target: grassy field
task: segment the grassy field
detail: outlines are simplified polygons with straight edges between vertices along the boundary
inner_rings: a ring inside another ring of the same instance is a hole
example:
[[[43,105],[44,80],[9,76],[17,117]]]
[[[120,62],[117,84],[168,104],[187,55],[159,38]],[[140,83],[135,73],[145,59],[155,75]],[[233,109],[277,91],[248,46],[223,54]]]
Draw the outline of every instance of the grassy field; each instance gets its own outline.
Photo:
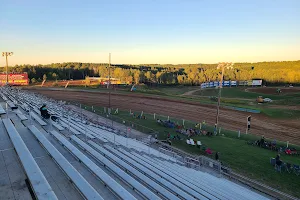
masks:
[[[233,88],[223,88],[222,90],[222,94],[221,96],[226,98],[230,98],[249,99],[255,99],[259,96],[263,96],[265,98],[270,98],[273,100],[283,100],[296,98],[300,98],[300,93],[288,94],[283,94],[277,95],[258,93],[254,92],[246,91],[246,88],[240,87],[237,87]],[[194,95],[205,96],[217,96],[218,94],[218,90],[214,88],[215,89],[207,89],[195,92]]]
[[[270,158],[275,157],[277,152],[266,149],[260,148],[256,146],[248,145],[247,141],[251,140],[252,141],[260,139],[259,137],[248,134],[249,135],[242,134],[240,138],[237,137],[237,132],[234,132],[226,130],[222,130],[221,135],[212,137],[202,136],[196,136],[192,138],[195,140],[200,140],[204,146],[211,148],[215,152],[220,152],[220,160],[226,165],[235,171],[248,177],[259,181],[273,187],[298,197],[300,197],[300,191],[295,188],[300,188],[300,184],[299,177],[292,173],[290,174],[285,172],[281,173],[276,172],[270,164]],[[130,116],[128,111],[119,111],[119,114],[113,116],[114,121],[122,122],[125,121],[127,125],[134,123],[135,129],[145,133],[157,133],[159,139],[163,140],[167,138],[168,132],[172,135],[177,135],[176,130],[174,129],[165,127],[157,123],[154,119],[153,115],[145,113],[146,119],[137,119]],[[185,151],[192,154],[199,155],[204,154],[204,151],[194,146],[187,145],[186,142],[187,137],[180,134],[183,140],[172,140],[172,145]],[[285,162],[287,162],[300,165],[300,156],[290,156],[282,154],[281,159]],[[185,128],[194,128],[196,123],[191,121],[185,121]],[[180,124],[184,122],[180,119],[170,118],[170,120]],[[167,116],[156,115],[156,119],[167,120]],[[103,108],[97,107],[97,113],[103,115]],[[208,126],[206,129],[212,131],[212,127]],[[283,146],[287,144],[276,142]],[[299,145],[293,147],[300,149]],[[141,113],[136,113],[134,114],[138,115]]]

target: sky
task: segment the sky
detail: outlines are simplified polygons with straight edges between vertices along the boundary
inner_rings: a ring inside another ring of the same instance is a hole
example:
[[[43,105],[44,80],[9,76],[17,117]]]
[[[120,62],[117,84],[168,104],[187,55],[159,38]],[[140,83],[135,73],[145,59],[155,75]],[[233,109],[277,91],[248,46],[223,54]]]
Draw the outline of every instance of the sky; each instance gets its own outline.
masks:
[[[111,0],[107,1],[97,0],[71,0],[0,0],[0,51],[11,51],[15,54],[9,58],[9,65],[22,64],[43,64],[63,62],[88,62],[101,63],[108,62],[108,54],[112,53],[112,63],[119,64],[180,64],[230,62],[247,62],[293,60],[300,60],[300,0]],[[5,59],[0,57],[0,66],[5,66]]]

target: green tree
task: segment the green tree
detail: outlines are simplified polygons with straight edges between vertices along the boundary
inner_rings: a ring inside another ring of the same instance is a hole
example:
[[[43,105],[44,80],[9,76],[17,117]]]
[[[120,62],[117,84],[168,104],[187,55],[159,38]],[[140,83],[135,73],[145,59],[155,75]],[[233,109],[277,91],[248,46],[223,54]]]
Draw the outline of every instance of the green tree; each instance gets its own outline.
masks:
[[[31,81],[32,84],[36,83],[38,81],[34,78],[32,78]]]

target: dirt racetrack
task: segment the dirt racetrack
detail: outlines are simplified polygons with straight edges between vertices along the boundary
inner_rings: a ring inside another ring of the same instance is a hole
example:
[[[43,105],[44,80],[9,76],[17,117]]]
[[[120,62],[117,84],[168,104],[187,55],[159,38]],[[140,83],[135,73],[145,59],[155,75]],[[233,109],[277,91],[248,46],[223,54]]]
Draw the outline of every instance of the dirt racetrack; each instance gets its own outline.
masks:
[[[298,93],[300,92],[300,88],[298,87],[278,87],[279,88],[274,87],[261,87],[259,88],[247,88],[248,91],[253,92],[265,94],[271,94],[276,95],[277,93],[277,89],[280,88],[281,92],[282,92],[281,95],[288,94]]]
[[[160,97],[154,96],[145,96],[137,94],[121,94],[111,93],[111,107],[126,110],[132,109],[132,111],[143,111],[147,113],[153,113],[172,116],[177,118],[196,121],[200,122],[204,120],[211,125],[215,124],[216,112],[216,105],[208,105],[195,102],[188,102]],[[252,117],[251,126],[251,134],[264,135],[268,138],[274,138],[283,141],[288,141],[291,143],[300,145],[300,119],[290,120],[281,120],[268,118],[262,114],[255,114],[251,113]],[[92,91],[81,91],[57,89],[54,90],[50,89],[40,88],[33,91],[58,100],[62,100],[97,106],[108,106],[108,93]],[[246,126],[246,118],[250,113],[221,108],[219,121],[221,126],[226,129],[245,132]]]

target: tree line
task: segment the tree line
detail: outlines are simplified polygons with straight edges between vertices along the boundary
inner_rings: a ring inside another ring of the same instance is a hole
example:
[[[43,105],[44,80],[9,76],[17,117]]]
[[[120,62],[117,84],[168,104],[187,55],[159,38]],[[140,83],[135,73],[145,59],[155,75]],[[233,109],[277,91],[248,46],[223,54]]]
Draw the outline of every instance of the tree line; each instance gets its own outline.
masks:
[[[110,69],[107,63],[73,63],[56,63],[44,65],[17,65],[9,68],[10,72],[21,73],[19,72],[24,72],[28,73],[29,78],[32,83],[46,79],[49,80],[72,80],[85,79],[85,77],[108,77],[110,72],[111,77],[118,78],[124,81],[135,83],[168,84],[199,85],[203,82],[206,82],[220,80],[221,72],[216,66],[218,64],[181,64],[177,65],[167,64],[162,65],[158,64],[124,65],[126,64],[113,64]],[[268,62],[246,63],[235,63],[232,69],[225,69],[224,80],[241,80],[262,79],[266,82],[271,83],[292,83],[290,84],[300,83],[300,61],[284,61],[280,62]],[[4,66],[0,71],[5,71]]]

